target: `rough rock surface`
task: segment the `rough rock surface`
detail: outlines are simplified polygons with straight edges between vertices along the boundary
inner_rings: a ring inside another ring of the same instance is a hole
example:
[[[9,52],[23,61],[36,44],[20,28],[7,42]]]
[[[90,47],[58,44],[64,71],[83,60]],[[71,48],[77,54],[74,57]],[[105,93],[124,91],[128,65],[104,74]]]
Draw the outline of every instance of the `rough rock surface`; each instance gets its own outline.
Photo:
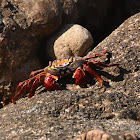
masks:
[[[44,60],[40,54],[44,55],[40,51],[43,47],[42,39],[54,32],[62,25],[66,24],[75,23],[82,25],[89,30],[92,34],[94,38],[96,43],[100,40],[113,29],[116,27],[127,17],[139,11],[140,11],[139,5],[140,1],[135,0],[131,1],[126,0],[122,2],[122,0],[115,1],[107,0],[102,1],[84,0],[42,0],[38,1],[32,0],[29,1],[25,0],[0,0],[0,101],[3,100],[4,95],[6,100],[11,96],[11,92],[13,92],[18,82],[28,77],[29,73],[33,70],[40,68],[40,59]],[[46,62],[42,62],[46,67]]]
[[[38,1],[34,0],[29,1],[23,0],[17,1],[19,0],[8,0],[6,5],[3,7],[9,6],[7,7],[11,6],[11,9],[12,7],[14,11],[12,11],[13,20],[21,27],[24,29],[26,29],[30,27],[30,30],[27,31],[30,31],[32,34],[32,36],[41,36],[48,35],[53,32],[56,31],[61,24],[62,20],[62,9],[59,7],[61,6],[59,1],[57,0],[42,0]]]
[[[129,112],[126,112],[124,117],[127,117],[127,119],[120,119],[117,117],[123,110],[127,111],[127,107],[133,106],[133,108],[135,111],[139,104],[138,99],[132,99],[131,100],[132,96],[123,98],[124,94],[120,96],[116,93],[114,93],[107,95],[102,92],[96,93],[98,92],[92,90],[88,91],[86,89],[83,91],[69,91],[65,90],[61,91],[45,92],[35,96],[29,100],[26,98],[19,100],[16,105],[10,104],[1,109],[0,114],[0,131],[1,139],[13,139],[11,138],[19,139],[23,139],[27,138],[30,139],[34,139],[45,138],[55,140],[62,139],[62,140],[74,137],[81,133],[96,129],[103,130],[110,134],[115,135],[119,135],[126,132],[130,132],[135,134],[136,136],[140,138],[140,133],[139,135],[140,127],[140,123],[134,119],[137,112],[133,113]],[[114,99],[115,94],[119,98]],[[123,102],[127,102],[124,106]],[[113,96],[112,98],[109,96]]]
[[[56,33],[52,36],[46,41],[46,54],[47,58],[49,58],[53,60],[62,58],[70,56],[84,56],[86,54],[87,50],[89,50],[93,44],[93,39],[89,31],[83,27],[79,25],[75,24],[69,24],[67,25],[66,25]]]
[[[119,68],[112,67],[100,69],[96,72],[101,74],[104,81],[105,92],[103,88],[99,88],[99,82],[94,81],[90,83],[89,88],[79,88],[74,84],[71,90],[53,91],[49,92],[43,91],[28,100],[27,98],[23,98],[18,101],[16,105],[10,104],[6,106],[0,110],[0,131],[1,139],[13,139],[11,138],[20,139],[62,139],[69,139],[74,137],[81,133],[96,129],[104,130],[109,134],[114,135],[118,135],[122,133],[129,132],[134,133],[140,139],[140,103],[139,78],[140,74],[139,65],[139,58],[138,60],[140,49],[140,12],[127,20],[119,27],[109,36],[98,45],[90,54],[94,52],[102,52],[106,47],[110,52],[109,54],[99,59],[108,63],[120,63]],[[38,92],[42,90],[38,88]],[[70,83],[71,86],[71,80]]]
[[[139,13],[126,20],[123,24],[119,25],[121,26],[114,31],[113,31],[111,35],[105,39],[92,51],[87,55],[89,55],[95,52],[99,52],[106,48],[107,48],[110,53],[108,57],[109,59],[110,57],[109,62],[114,63],[119,63],[120,65],[120,75],[116,76],[116,78],[109,75],[106,75],[107,78],[112,78],[112,82],[111,80],[109,83],[112,88],[111,87],[111,91],[106,91],[110,93],[111,92],[114,90],[125,93],[127,95],[135,95],[138,97],[140,97],[140,91],[139,84],[140,86],[140,81],[138,80],[140,75],[140,60],[139,62],[140,54],[140,13]],[[106,73],[101,72],[105,75]],[[113,74],[112,72],[109,74]]]
[[[82,9],[78,9],[78,7],[77,0],[76,1],[74,0],[60,0],[62,7],[62,20],[63,18],[62,23],[64,24],[77,23],[79,21],[80,17],[79,16],[79,11]]]
[[[106,131],[98,130],[92,130],[86,133],[84,133],[74,138],[73,140],[123,140],[121,139],[130,140],[137,140],[136,136],[135,135],[131,133],[127,133],[120,135],[115,135],[113,136],[112,134],[112,136],[105,132]]]
[[[11,96],[11,92],[13,92],[18,82],[28,77],[29,73],[33,70],[39,69],[40,65],[39,60],[37,55],[37,51],[39,48],[39,39],[43,37],[45,36],[43,35],[48,35],[55,31],[60,26],[61,22],[61,14],[60,3],[56,0],[51,1],[47,0],[42,0],[37,2],[36,0],[29,1],[25,0],[18,1],[16,0],[4,0],[0,1],[1,6],[0,7],[0,96],[0,101],[5,99],[3,98],[9,97],[5,100],[10,100]]]

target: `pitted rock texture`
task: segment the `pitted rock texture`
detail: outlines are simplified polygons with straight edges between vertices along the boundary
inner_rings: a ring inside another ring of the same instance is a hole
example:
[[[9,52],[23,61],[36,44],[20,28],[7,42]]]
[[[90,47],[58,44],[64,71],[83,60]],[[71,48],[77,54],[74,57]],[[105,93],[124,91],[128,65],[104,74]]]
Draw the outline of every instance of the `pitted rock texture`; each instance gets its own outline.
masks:
[[[140,94],[140,87],[139,89],[140,81],[138,80],[140,77],[140,60],[139,62],[140,54],[140,13],[137,14],[131,17],[122,24],[105,39],[98,45],[97,45],[95,49],[88,54],[89,55],[95,52],[101,52],[102,50],[107,48],[110,53],[109,53],[107,62],[114,63],[119,63],[120,65],[120,75],[116,76],[116,78],[110,75],[106,75],[107,78],[112,77],[113,80],[109,82],[111,87],[112,87],[111,90],[105,91],[109,93],[113,91],[114,90],[125,93],[127,95],[135,95],[138,97],[140,97],[139,92]],[[113,71],[109,69],[110,73],[111,75]],[[103,72],[101,72],[104,74],[107,74]]]
[[[106,47],[110,53],[98,59],[106,63],[120,63],[120,66],[118,68],[114,67],[103,68],[99,68],[96,72],[101,75],[104,81],[104,88],[100,88],[99,82],[94,81],[94,78],[90,76],[91,81],[88,88],[75,88],[77,87],[74,83],[70,90],[62,90],[47,92],[42,89],[38,89],[35,96],[28,100],[27,97],[18,100],[16,105],[10,104],[6,106],[0,110],[0,131],[1,139],[26,139],[24,138],[33,139],[55,139],[53,140],[62,139],[70,139],[82,133],[85,133],[91,130],[96,130],[94,129],[102,130],[109,134],[113,136],[116,135],[116,137],[123,133],[131,133],[135,134],[140,139],[140,112],[139,77],[139,63],[138,59],[139,55],[139,42],[140,38],[139,34],[140,20],[140,12],[127,20],[119,27],[109,36],[98,45],[90,54],[94,52],[98,53],[103,51]],[[122,136],[122,140],[126,139]],[[72,83],[68,84],[72,85]]]
[[[38,50],[40,46],[39,41],[39,39],[50,34],[58,29],[61,24],[61,10],[59,1],[55,0],[51,1],[47,0],[35,1],[36,0],[29,1],[23,0],[19,1],[15,0],[4,0],[0,1],[1,6],[0,9],[0,93],[1,97],[0,98],[0,102],[2,99],[4,103],[8,102],[13,96],[16,87],[19,82],[27,78],[31,71],[38,69],[40,69],[40,63],[38,57]],[[7,100],[6,102],[3,100]]]
[[[99,59],[108,63],[120,63],[119,68],[107,68],[99,69],[97,73],[101,74],[104,81],[105,91],[99,88],[99,84],[92,79],[88,89],[68,90],[46,92],[42,92],[29,100],[27,98],[23,98],[18,101],[16,105],[10,104],[0,110],[0,133],[1,139],[37,139],[42,138],[49,139],[65,139],[72,138],[77,135],[91,130],[98,129],[103,130],[112,135],[117,135],[123,132],[130,132],[135,134],[140,139],[140,122],[139,124],[140,116],[139,81],[139,58],[140,22],[140,12],[126,21],[108,37],[96,47],[97,48],[90,53],[97,52],[97,53],[102,52],[106,47],[110,53]],[[28,67],[30,71],[39,66],[38,61],[36,65],[32,63],[30,63],[39,59],[34,58],[34,52],[31,51],[33,46],[37,48],[38,40],[36,43],[36,37],[30,36],[31,30],[21,29],[21,26],[17,26],[17,20],[13,20],[17,11],[17,7],[12,4],[10,0],[5,3],[4,9],[0,13],[1,18],[4,19],[0,24],[2,33],[0,39],[1,42],[0,47],[0,67],[1,77],[0,82],[3,84],[7,79],[8,85],[13,83],[14,79],[19,80],[18,75],[25,78],[24,75]],[[21,13],[21,21],[25,22],[24,19],[23,13]],[[19,62],[25,65],[20,67]],[[10,53],[14,51],[14,55]],[[20,55],[24,55],[21,59]],[[21,73],[17,73],[19,69]],[[14,63],[16,59],[17,63]]]
[[[78,9],[78,6],[77,1],[73,0],[60,0],[60,2],[62,6],[62,16],[63,22],[62,20],[63,24],[77,23],[79,21],[80,17],[79,16],[79,11],[82,9]]]
[[[66,25],[56,33],[50,38],[46,41],[46,54],[47,58],[49,58],[53,60],[71,56],[84,56],[88,50],[90,50],[93,44],[93,40],[92,36],[88,30],[81,26],[76,24],[69,24],[67,25]]]
[[[40,94],[36,95],[30,99],[24,98],[20,99],[16,104],[10,104],[6,106],[0,110],[0,131],[1,139],[27,139],[25,138],[32,139],[37,139],[42,138],[56,140],[62,139],[63,140],[72,138],[82,133],[87,132],[91,130],[97,129],[102,130],[111,135],[116,135],[116,137],[122,134],[130,132],[135,134],[136,136],[140,138],[140,122],[130,119],[121,119],[117,118],[117,114],[127,107],[123,105],[122,101],[130,101],[132,97],[127,96],[127,100],[123,98],[121,102],[117,99],[111,103],[105,106],[104,101],[108,99],[104,98],[108,95],[100,92],[98,95],[94,90],[89,91],[85,90],[85,91],[74,92],[72,91],[64,90],[62,91],[43,92]],[[138,99],[134,99],[135,101],[131,103],[130,102],[131,106],[134,106],[133,103],[138,103]],[[124,115],[129,117],[130,112]],[[136,109],[139,105],[135,105]],[[113,92],[112,95],[116,95]]]
[[[84,133],[74,138],[73,140],[120,140],[124,139],[129,140],[138,140],[134,134],[128,133],[123,134],[125,135],[112,136],[105,132],[106,131],[98,130],[94,130],[90,131],[86,133]]]
[[[61,24],[62,18],[62,11],[60,7],[60,2],[57,0],[42,0],[38,1],[34,0],[29,1],[23,0],[18,1],[16,0],[8,0],[6,6],[9,5],[15,9],[16,11],[13,12],[13,18],[16,23],[21,27],[26,30],[29,26],[30,28],[30,32],[35,36],[41,36],[48,35],[54,31],[56,31]],[[24,19],[21,19],[23,15]]]
[[[41,57],[45,58],[44,55],[45,50],[39,51],[45,46],[42,42],[51,34],[58,30],[60,26],[64,26],[66,24],[73,24],[77,23],[88,29],[92,34],[96,43],[103,39],[107,33],[108,34],[116,27],[125,19],[131,15],[139,11],[139,3],[137,0],[129,1],[125,0],[122,4],[121,0],[116,1],[106,0],[102,1],[84,0],[83,1],[77,0],[42,0],[38,1],[32,0],[29,1],[25,0],[0,0],[0,101],[5,100],[10,101],[13,95],[18,82],[23,80],[27,78],[31,71],[38,69],[42,66],[46,66],[47,62]]]

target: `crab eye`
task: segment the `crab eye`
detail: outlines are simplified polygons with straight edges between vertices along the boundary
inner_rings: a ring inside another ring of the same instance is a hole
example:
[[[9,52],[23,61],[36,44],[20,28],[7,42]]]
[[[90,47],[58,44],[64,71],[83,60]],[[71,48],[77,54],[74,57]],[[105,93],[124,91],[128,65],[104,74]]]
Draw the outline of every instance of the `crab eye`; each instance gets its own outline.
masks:
[[[73,62],[73,57],[70,57],[69,60],[69,62]]]
[[[49,61],[49,67],[53,66],[52,65],[52,61]]]

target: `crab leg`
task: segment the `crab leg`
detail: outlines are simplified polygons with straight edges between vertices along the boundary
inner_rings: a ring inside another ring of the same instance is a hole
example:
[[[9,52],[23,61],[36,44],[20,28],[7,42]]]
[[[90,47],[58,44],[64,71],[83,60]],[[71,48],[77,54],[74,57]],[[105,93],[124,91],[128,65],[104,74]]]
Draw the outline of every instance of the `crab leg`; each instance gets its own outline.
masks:
[[[94,76],[101,84],[101,88],[103,85],[103,79],[94,71],[88,66],[90,65],[83,64],[83,68],[88,72]]]
[[[80,86],[81,87],[86,87],[87,83],[87,78],[84,71],[81,67],[78,67],[75,72],[73,76],[73,78],[76,78],[76,84]]]
[[[31,78],[22,82],[20,82],[16,89],[16,93],[18,93],[12,98],[12,102],[15,104],[16,104],[16,100],[17,100],[22,96],[22,92],[23,94],[25,90],[31,87],[31,88],[28,98],[31,98],[34,94],[35,90],[37,87],[37,86],[39,83],[42,77],[40,76],[43,76],[44,73],[39,73],[41,74],[34,76],[36,77],[31,77]],[[40,69],[39,71],[41,71]],[[45,74],[46,76],[46,73]]]
[[[88,64],[93,64],[97,66],[108,67],[115,66],[119,66],[119,64],[106,64],[99,61],[97,61],[91,60],[93,61],[88,61]]]
[[[106,54],[108,50],[106,48],[101,54],[97,54],[97,53],[87,56],[84,57],[85,61],[87,59],[94,58],[105,55]]]
[[[45,71],[44,73],[41,73],[35,80],[32,85],[29,93],[28,98],[31,98],[35,93],[35,91],[40,84],[44,82],[44,79],[46,75]]]
[[[29,77],[31,77],[29,78],[33,77],[38,74],[44,71],[44,69],[42,69],[35,71],[31,72]]]
[[[17,100],[23,95],[21,93],[26,90],[27,86],[29,88],[31,83],[33,82],[34,78],[32,78],[30,79],[25,81],[21,83],[20,82],[16,90],[17,94],[12,98],[12,102],[15,104],[16,104],[16,100]]]

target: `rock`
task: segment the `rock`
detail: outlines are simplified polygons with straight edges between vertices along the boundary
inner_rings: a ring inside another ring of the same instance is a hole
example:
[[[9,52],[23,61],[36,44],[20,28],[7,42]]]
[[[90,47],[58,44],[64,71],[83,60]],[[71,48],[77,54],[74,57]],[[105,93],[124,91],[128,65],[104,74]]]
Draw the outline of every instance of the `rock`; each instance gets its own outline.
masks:
[[[104,37],[109,32],[124,20],[126,17],[139,11],[139,4],[136,0],[130,1],[126,1],[120,5],[120,1],[112,2],[111,0],[99,1],[95,1],[89,0],[88,2],[85,0],[81,1],[77,0],[51,0],[53,1],[43,0],[36,2],[35,0],[29,1],[23,0],[19,1],[15,0],[1,0],[0,3],[0,65],[0,91],[2,91],[1,95],[5,94],[9,96],[13,96],[15,88],[18,82],[28,77],[29,73],[33,70],[39,69],[41,64],[44,62],[39,62],[41,55],[40,49],[44,48],[41,42],[43,38],[47,37],[58,29],[62,25],[72,23],[72,24],[76,23],[82,25],[88,29],[93,35],[95,44]],[[25,63],[29,66],[26,68]],[[4,92],[2,90],[4,85]],[[9,93],[12,92],[12,95]],[[45,64],[46,67],[46,61]],[[7,90],[7,93],[5,91]]]
[[[101,130],[93,130],[91,131],[90,131],[84,134],[80,134],[82,135],[76,136],[78,137],[74,139],[77,140],[85,140],[83,139],[90,140],[95,140],[93,139],[98,140],[107,140],[112,138],[114,137],[112,137],[108,134]]]
[[[9,96],[9,100],[11,100],[11,98],[14,94],[15,89],[18,83],[23,80],[27,78],[31,71],[38,69],[40,69],[40,63],[37,55],[40,46],[39,42],[40,38],[41,38],[52,33],[52,32],[56,31],[61,24],[61,10],[59,1],[55,0],[51,1],[46,0],[42,0],[38,2],[34,0],[30,1],[23,0],[21,1],[13,0],[5,1],[7,0],[2,0],[0,3],[1,3],[0,12],[0,92],[1,96],[5,97]],[[7,88],[8,84],[9,86],[7,90]]]
[[[66,90],[60,91],[44,92],[31,98],[32,99],[23,98],[18,101],[16,105],[14,104],[10,104],[6,106],[0,110],[0,131],[1,139],[26,139],[24,138],[33,139],[45,138],[48,139],[70,139],[80,134],[88,131],[97,129],[99,130],[103,130],[107,133],[111,135],[116,135],[116,137],[122,134],[130,132],[134,134],[139,138],[140,138],[139,132],[140,128],[139,122],[131,119],[118,119],[117,116],[113,118],[109,119],[101,118],[101,117],[108,112],[104,108],[102,102],[104,102],[106,94],[100,92],[99,94],[94,91],[87,91],[85,88],[85,91],[70,91]],[[113,104],[109,104],[115,109],[109,112],[115,114],[118,112],[115,110],[116,106],[117,108],[116,101],[111,103]],[[121,101],[118,107],[118,111],[125,107],[121,106],[122,105]],[[131,97],[128,97],[128,103],[131,99]],[[136,98],[134,102],[138,102]],[[126,139],[121,139],[124,140]]]
[[[38,2],[35,0],[30,1],[22,0],[20,2],[16,0],[10,0],[9,4],[18,11],[15,12],[17,13],[13,15],[13,18],[18,25],[24,29],[30,27],[30,31],[31,31],[30,35],[35,36],[43,37],[44,35],[48,35],[55,31],[56,31],[61,24],[62,10],[60,7],[60,2],[57,0],[51,0],[53,1],[46,0],[42,0]],[[23,15],[24,15],[24,19],[21,19]],[[18,7],[18,9],[15,8]]]
[[[67,24],[69,25],[66,25],[56,33],[48,40],[47,39],[46,50],[46,56],[47,56],[52,59],[52,60],[61,58],[69,56],[84,56],[85,54],[90,48],[93,44],[93,39],[89,31],[83,27],[79,25]]]
[[[94,50],[89,53],[90,54],[94,52],[102,52],[106,47],[110,52],[107,56],[100,57],[100,60],[104,61],[107,63],[121,63],[119,68],[111,67],[100,69],[98,69],[97,73],[102,75],[106,89],[103,93],[104,88],[99,88],[99,82],[91,81],[89,88],[81,88],[69,90],[47,91],[47,92],[41,88],[37,90],[38,94],[37,94],[30,99],[27,99],[27,97],[18,100],[16,105],[10,104],[6,106],[0,110],[0,133],[1,139],[61,139],[71,139],[80,134],[85,133],[89,131],[88,136],[95,133],[90,130],[100,130],[97,134],[100,136],[101,129],[115,139],[119,137],[123,132],[122,139],[133,137],[135,135],[140,139],[140,114],[139,83],[139,65],[138,61],[139,51],[139,42],[140,38],[139,34],[140,20],[140,12],[127,20],[120,26],[109,36],[98,45]]]
[[[134,134],[128,133],[127,133],[123,135],[116,136],[112,136],[108,134],[104,131],[100,130],[93,130],[91,131],[90,131],[86,133],[80,135],[74,138],[73,140],[86,140],[84,139],[89,140],[120,140],[125,139],[138,140]]]
[[[113,68],[106,69],[109,74],[106,73],[103,73],[106,78],[111,78],[113,79],[109,81],[111,88],[112,89],[105,92],[111,93],[115,90],[116,91],[120,91],[124,93],[124,92],[128,95],[134,95],[139,96],[139,84],[140,86],[139,79],[138,81],[140,74],[139,76],[140,71],[139,70],[140,66],[138,58],[139,58],[140,46],[139,48],[140,43],[139,38],[140,40],[140,13],[138,13],[127,20],[122,24],[114,31],[113,31],[111,35],[110,35],[100,43],[96,47],[95,49],[88,54],[89,55],[95,52],[100,52],[105,49],[108,49],[109,54],[107,62],[114,63],[119,63],[120,65],[120,75],[113,77],[110,74],[114,74],[111,72]]]
[[[79,16],[79,11],[78,6],[76,1],[70,0],[60,0],[62,7],[62,20],[63,24],[77,23],[78,22],[80,17]]]

